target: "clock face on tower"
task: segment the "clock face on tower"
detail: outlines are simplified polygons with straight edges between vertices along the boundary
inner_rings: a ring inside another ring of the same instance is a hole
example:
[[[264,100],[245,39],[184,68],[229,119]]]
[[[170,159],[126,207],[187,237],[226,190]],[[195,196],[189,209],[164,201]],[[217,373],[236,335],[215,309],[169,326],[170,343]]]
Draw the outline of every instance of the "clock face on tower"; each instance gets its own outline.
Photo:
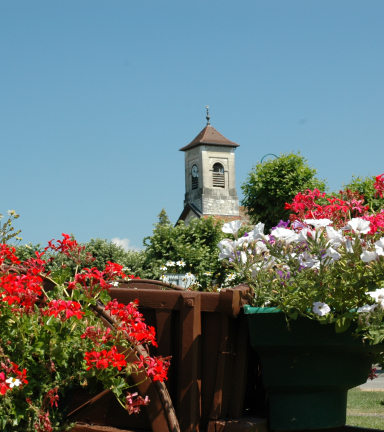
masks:
[[[192,168],[191,172],[192,176],[192,177],[197,178],[198,176],[198,169],[197,165],[193,165]]]

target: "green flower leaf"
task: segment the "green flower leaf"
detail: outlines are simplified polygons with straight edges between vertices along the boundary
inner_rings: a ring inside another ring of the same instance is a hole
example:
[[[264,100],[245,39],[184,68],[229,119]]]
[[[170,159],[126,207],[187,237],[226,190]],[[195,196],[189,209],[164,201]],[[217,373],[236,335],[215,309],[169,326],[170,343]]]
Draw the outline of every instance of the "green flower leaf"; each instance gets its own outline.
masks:
[[[336,333],[341,333],[347,330],[349,327],[351,323],[351,319],[346,317],[347,316],[341,316],[335,323],[335,327]]]

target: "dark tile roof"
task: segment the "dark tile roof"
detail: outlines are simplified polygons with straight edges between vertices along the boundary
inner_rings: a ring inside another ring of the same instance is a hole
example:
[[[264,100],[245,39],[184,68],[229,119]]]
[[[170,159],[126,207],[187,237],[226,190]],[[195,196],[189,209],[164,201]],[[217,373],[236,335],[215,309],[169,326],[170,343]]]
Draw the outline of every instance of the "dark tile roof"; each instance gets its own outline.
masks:
[[[240,145],[227,139],[214,128],[208,124],[196,137],[191,143],[186,146],[181,148],[180,151],[185,151],[193,148],[199,145],[204,144],[214,145],[218,146],[237,147]]]
[[[202,214],[200,210],[192,203],[187,203],[184,208],[178,220],[175,225],[176,226],[179,221],[182,220],[184,221],[191,210],[194,213],[197,218],[201,218],[202,216]]]

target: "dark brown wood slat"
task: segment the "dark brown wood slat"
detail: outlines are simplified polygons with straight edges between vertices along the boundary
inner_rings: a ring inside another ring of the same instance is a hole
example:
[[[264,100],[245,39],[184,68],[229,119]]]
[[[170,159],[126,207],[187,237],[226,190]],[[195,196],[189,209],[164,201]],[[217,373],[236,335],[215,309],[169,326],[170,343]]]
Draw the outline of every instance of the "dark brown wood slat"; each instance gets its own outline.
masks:
[[[221,315],[221,325],[219,351],[217,369],[216,373],[215,392],[210,415],[210,419],[217,419],[226,417],[228,412],[230,393],[233,377],[233,368],[234,346],[235,342],[234,337],[235,336],[234,331],[235,321],[226,315]]]
[[[172,356],[172,343],[171,339],[172,335],[171,327],[172,315],[172,310],[155,309],[156,319],[156,338],[158,345],[157,350],[157,354],[165,357]],[[174,367],[171,367],[168,371],[168,379],[165,383],[168,390],[169,391],[173,384],[174,380]]]
[[[156,309],[155,314],[156,312],[156,338],[158,345],[158,352],[164,357],[172,355],[171,348],[172,344],[171,343],[171,324],[172,310]]]
[[[196,292],[187,291],[180,294],[180,324],[179,357],[178,408],[178,416],[181,432],[196,432],[200,430],[201,408],[201,359],[200,355],[201,335],[201,294]]]
[[[201,424],[204,428],[208,423],[211,411],[215,393],[215,388],[218,358],[220,350],[220,338],[216,336],[221,334],[222,316],[218,313],[202,312],[202,345],[201,356],[202,378],[202,415]]]
[[[237,328],[236,345],[236,351],[233,374],[232,387],[230,394],[230,399],[228,415],[231,418],[239,418],[243,416],[243,411],[245,392],[247,380],[248,356],[249,343],[248,328],[248,323],[245,316],[242,312],[237,319],[239,320]]]

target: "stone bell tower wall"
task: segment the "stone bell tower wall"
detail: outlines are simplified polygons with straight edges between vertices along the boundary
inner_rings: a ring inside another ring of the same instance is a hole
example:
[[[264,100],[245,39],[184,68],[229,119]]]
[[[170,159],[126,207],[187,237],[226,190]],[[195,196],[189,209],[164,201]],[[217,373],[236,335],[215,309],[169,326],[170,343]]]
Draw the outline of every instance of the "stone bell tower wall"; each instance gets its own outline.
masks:
[[[200,145],[185,152],[185,177],[186,191],[184,205],[191,203],[195,205],[203,214],[211,215],[228,215],[239,216],[239,204],[236,189],[235,166],[235,149],[227,146],[209,145]],[[220,162],[224,169],[224,187],[213,187],[213,165]],[[198,185],[198,189],[192,189],[192,178],[191,171],[193,165],[197,165],[199,170]]]

